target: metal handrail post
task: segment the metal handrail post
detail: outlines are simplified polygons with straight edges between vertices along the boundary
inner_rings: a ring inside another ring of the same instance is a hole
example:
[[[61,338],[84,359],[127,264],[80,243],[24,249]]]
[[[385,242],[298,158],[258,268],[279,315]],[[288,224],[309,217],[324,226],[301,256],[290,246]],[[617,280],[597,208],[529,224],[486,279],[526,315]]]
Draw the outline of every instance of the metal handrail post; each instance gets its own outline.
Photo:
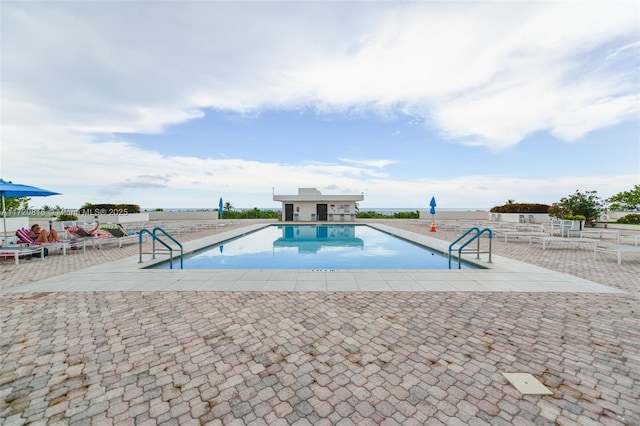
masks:
[[[472,227],[464,233],[453,242],[449,246],[448,252],[449,258],[449,269],[451,269],[451,254],[453,246],[462,239],[472,232],[476,230],[476,234],[474,235],[458,248],[458,269],[461,269],[461,264],[462,250],[469,244],[475,240],[477,240],[477,246],[476,251],[477,259],[480,259],[480,237],[483,233],[487,232],[489,237],[489,263],[493,262],[492,261],[492,247],[493,231],[489,228],[485,228],[481,230],[477,227]]]
[[[148,233],[151,237],[153,240],[153,235],[148,229],[144,228],[139,231],[139,262],[137,263],[142,263],[142,251],[143,235],[144,233]],[[155,245],[153,247],[154,249],[153,251],[155,255]]]
[[[161,227],[155,227],[153,230],[154,239],[158,239],[158,241],[165,245],[170,251],[171,260],[170,263],[170,267],[172,270],[173,261],[173,257],[171,248],[158,238],[156,234],[157,231],[161,232],[175,243],[180,247],[180,268],[183,269],[183,259],[184,253],[182,244]]]
[[[174,242],[180,247],[180,266],[183,270],[183,248],[182,244],[160,227],[156,227],[152,232],[145,228],[140,230],[139,237],[139,263],[142,263],[142,237],[144,233],[149,234],[152,240],[152,258],[155,259],[156,251],[156,241],[163,245],[169,252],[170,260],[170,269],[173,269],[173,249],[166,243],[159,238],[156,234],[156,230],[159,230]]]

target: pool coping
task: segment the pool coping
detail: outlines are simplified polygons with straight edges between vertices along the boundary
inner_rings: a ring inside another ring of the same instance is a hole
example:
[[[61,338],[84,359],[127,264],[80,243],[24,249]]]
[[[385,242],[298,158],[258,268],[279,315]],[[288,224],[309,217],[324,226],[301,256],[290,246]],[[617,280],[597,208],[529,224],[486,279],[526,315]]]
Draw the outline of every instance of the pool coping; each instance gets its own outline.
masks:
[[[477,261],[469,256],[465,257],[466,261],[477,263],[487,269],[439,270],[356,270],[339,269],[335,270],[244,269],[240,270],[179,270],[143,269],[153,264],[164,261],[166,257],[151,261],[146,253],[141,264],[137,255],[6,289],[0,290],[0,294],[40,292],[99,292],[200,291],[278,291],[286,292],[321,291],[341,292],[531,292],[612,293],[623,294],[627,292],[584,279],[493,254],[491,264],[484,260]],[[196,240],[188,241],[183,244],[185,253],[193,251],[243,235],[273,224],[263,223],[241,227]],[[402,238],[447,253],[449,243],[429,236],[377,223],[361,223]]]

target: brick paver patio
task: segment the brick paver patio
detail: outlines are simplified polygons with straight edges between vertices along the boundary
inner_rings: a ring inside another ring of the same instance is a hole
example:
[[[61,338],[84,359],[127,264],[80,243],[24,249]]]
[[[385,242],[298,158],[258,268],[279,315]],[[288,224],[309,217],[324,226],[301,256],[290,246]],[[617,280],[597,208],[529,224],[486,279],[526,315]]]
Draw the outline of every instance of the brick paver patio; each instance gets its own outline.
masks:
[[[613,257],[593,258],[593,251],[582,248],[543,248],[521,241],[505,242],[494,240],[494,253],[625,290],[627,294],[470,292],[300,292],[109,292],[0,294],[0,422],[4,425],[37,424],[384,424],[487,424],[640,425],[640,259],[630,257],[618,265]],[[0,290],[138,253],[136,244],[47,257],[46,262],[1,260]],[[554,393],[548,396],[520,394],[500,373],[530,372]],[[428,234],[428,226],[401,221],[384,221],[397,227]],[[454,233],[439,231],[430,236],[452,241]],[[219,231],[207,230],[183,238],[196,238]]]

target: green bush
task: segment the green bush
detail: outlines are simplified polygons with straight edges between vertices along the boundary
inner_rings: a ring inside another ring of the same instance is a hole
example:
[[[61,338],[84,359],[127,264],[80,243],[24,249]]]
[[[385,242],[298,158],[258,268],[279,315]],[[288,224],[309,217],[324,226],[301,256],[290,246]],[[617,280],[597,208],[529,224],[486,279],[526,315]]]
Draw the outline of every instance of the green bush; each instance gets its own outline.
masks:
[[[420,217],[420,213],[417,209],[415,212],[395,212],[393,216],[394,218],[399,219],[417,219]]]
[[[279,217],[279,212],[271,210],[262,210],[256,207],[252,209],[236,210],[228,209],[223,211],[220,217],[226,219],[275,219]]]
[[[634,214],[629,214],[622,217],[617,220],[616,223],[625,224],[631,224],[640,225],[640,214]]]
[[[580,220],[585,221],[586,219],[587,218],[583,215],[577,215],[567,214],[569,215],[562,216],[561,219],[564,220]]]
[[[58,216],[57,215],[57,220],[62,222],[63,221],[77,221],[78,219],[79,218],[75,215],[69,214],[62,214]]]
[[[373,211],[362,212],[358,212],[355,216],[358,218],[372,219],[370,218],[378,219],[417,219],[421,216],[418,210],[414,212],[395,212],[392,214],[385,214]]]
[[[357,218],[390,218],[390,216],[381,214],[374,211],[368,211],[364,212],[358,212],[356,215]]]

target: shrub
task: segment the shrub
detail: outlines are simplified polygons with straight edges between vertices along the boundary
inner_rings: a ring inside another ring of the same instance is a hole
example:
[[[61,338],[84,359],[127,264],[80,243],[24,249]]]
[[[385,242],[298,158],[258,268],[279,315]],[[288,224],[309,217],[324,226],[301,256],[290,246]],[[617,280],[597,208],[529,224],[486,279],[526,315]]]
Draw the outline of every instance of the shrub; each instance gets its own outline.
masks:
[[[635,214],[629,214],[622,217],[617,220],[616,223],[625,224],[631,224],[640,225],[640,214],[639,214],[633,213]]]
[[[356,214],[357,219],[358,218],[389,218],[389,216],[378,213],[374,211],[361,211]]]
[[[564,220],[580,220],[585,221],[586,219],[587,218],[583,215],[577,215],[567,214],[569,215],[562,216],[561,219]]]
[[[69,214],[62,214],[57,217],[58,222],[59,221],[77,221],[78,219],[79,218],[75,215]]]
[[[545,204],[529,203],[509,203],[504,205],[491,208],[490,211],[492,213],[548,213],[548,211],[550,206]]]
[[[550,207],[548,212],[550,216],[561,218],[571,215],[575,216],[580,215],[585,217],[585,222],[591,226],[595,226],[595,223],[599,216],[600,212],[603,208],[603,204],[599,197],[596,196],[596,191],[586,191],[583,193],[577,190],[575,193],[568,197],[564,197],[557,203],[555,203]]]
[[[420,213],[417,209],[415,212],[394,212],[393,217],[393,218],[400,219],[417,219],[420,217]]]
[[[369,219],[367,218],[384,219],[417,219],[421,216],[418,210],[414,212],[395,212],[391,214],[385,214],[378,212],[373,211],[359,212],[356,215],[357,218],[362,218]]]
[[[226,219],[275,219],[279,217],[278,212],[271,210],[262,210],[257,208],[240,210],[232,210],[233,206],[229,209],[224,209],[222,218],[223,217]]]

